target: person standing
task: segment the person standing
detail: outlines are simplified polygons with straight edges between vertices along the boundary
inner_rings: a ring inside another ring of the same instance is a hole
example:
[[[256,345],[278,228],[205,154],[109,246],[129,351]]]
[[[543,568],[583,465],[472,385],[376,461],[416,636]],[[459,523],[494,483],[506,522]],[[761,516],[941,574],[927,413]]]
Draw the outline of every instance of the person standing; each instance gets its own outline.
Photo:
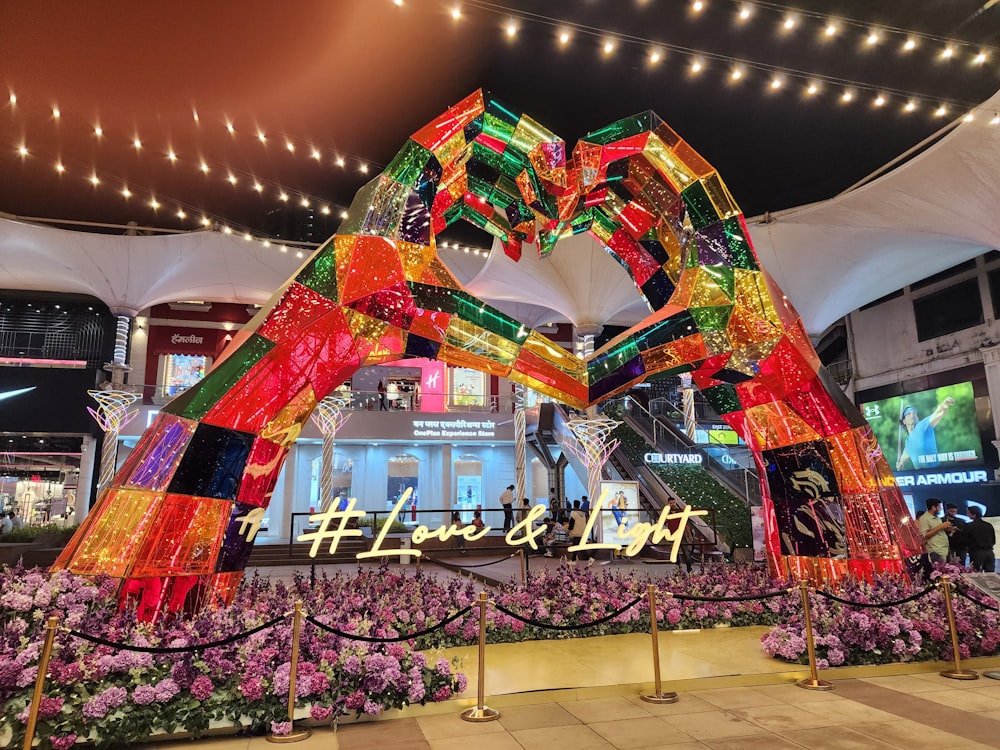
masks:
[[[377,386],[377,389],[379,401],[379,411],[387,410],[387,390],[383,380],[380,379]]]
[[[8,514],[0,514],[0,535],[7,534],[13,530],[13,526],[11,518]]]
[[[499,499],[500,503],[503,507],[504,517],[503,531],[506,533],[512,529],[514,525],[514,521],[513,504],[515,500],[513,491],[515,487],[513,484],[508,486]]]
[[[969,505],[967,512],[972,521],[966,527],[964,531],[969,550],[970,564],[973,569],[977,571],[990,573],[995,572],[995,561],[994,548],[996,541],[995,529],[993,525],[983,519],[981,511],[977,506]]]
[[[582,544],[584,532],[587,524],[587,516],[582,510],[581,505],[581,501],[578,500],[573,502],[573,509],[570,515],[569,522],[570,523],[569,534],[573,545],[577,545]],[[571,556],[571,560],[575,562],[581,554],[588,558],[588,567],[594,563],[594,557],[588,552],[574,551]]]
[[[530,512],[531,506],[531,501],[527,496],[522,499],[520,510],[519,508],[519,522],[524,522],[527,518]]]
[[[949,547],[947,531],[954,528],[948,521],[941,522],[937,515],[940,510],[941,504],[940,498],[928,498],[925,502],[927,510],[918,520],[918,529],[924,541],[925,549],[932,562],[945,563],[947,558]]]
[[[958,506],[953,503],[946,503],[944,519],[953,525],[954,529],[947,532],[949,537],[949,550],[948,561],[960,565],[966,565],[967,545],[964,532],[967,522],[958,517]]]

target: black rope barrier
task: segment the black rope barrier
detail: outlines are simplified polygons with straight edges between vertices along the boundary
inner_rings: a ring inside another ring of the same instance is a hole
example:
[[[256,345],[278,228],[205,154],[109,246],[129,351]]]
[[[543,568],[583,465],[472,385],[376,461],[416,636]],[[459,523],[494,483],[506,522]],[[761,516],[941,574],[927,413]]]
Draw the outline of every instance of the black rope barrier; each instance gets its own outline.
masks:
[[[466,614],[472,609],[472,604],[448,617],[433,626],[417,632],[397,637],[375,637],[346,632],[325,624],[310,616],[305,617],[306,621],[325,631],[345,638],[375,643],[386,643],[397,642],[414,639],[431,633],[443,627]]]
[[[541,628],[565,631],[580,630],[602,624],[619,616],[633,607],[644,598],[642,594],[618,610],[596,620],[576,625],[557,625],[549,623],[545,623],[527,618],[506,608],[501,605],[494,602],[494,607],[499,611],[513,618],[530,625]]]
[[[491,566],[511,559],[518,556],[518,552],[492,561],[473,565],[454,563],[457,567],[461,567],[463,569],[473,569]],[[432,562],[443,562],[443,560],[427,556],[427,559]],[[448,565],[453,564],[449,562]]]
[[[913,595],[900,600],[894,601],[874,603],[867,603],[848,600],[829,593],[824,591],[814,590],[814,593],[827,599],[848,605],[864,608],[879,608],[897,606],[911,602],[921,598],[937,588],[936,584],[933,584]]]
[[[668,597],[684,601],[723,602],[731,602],[760,600],[772,598],[790,593],[790,589],[782,589],[762,594],[727,597],[712,597],[692,595],[675,594],[667,592]]]
[[[65,629],[72,636],[100,645],[122,650],[156,654],[163,654],[182,653],[190,651],[199,651],[212,648],[229,645],[266,629],[273,627],[290,615],[286,614],[244,632],[213,642],[177,647],[150,647],[119,643],[106,640],[99,637],[87,634],[71,629]]]
[[[962,597],[970,601],[971,601],[985,609],[996,610],[1000,609],[997,604],[991,604],[975,598],[965,591],[954,586],[953,591]]]

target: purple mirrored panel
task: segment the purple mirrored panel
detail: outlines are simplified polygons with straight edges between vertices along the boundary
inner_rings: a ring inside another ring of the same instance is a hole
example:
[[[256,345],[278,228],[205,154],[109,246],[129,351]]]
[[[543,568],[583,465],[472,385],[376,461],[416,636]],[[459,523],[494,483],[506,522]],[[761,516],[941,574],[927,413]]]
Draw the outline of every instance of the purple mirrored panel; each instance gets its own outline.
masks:
[[[125,477],[124,486],[159,491],[165,490],[174,474],[178,463],[197,426],[197,422],[165,413],[160,413],[137,445],[121,470],[120,475]]]

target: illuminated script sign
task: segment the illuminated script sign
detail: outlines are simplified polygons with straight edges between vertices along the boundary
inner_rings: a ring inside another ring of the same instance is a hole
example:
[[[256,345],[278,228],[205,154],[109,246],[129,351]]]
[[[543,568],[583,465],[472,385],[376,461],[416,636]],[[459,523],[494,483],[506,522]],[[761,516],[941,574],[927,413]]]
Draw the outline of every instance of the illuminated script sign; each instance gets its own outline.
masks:
[[[655,545],[671,542],[670,562],[676,562],[682,539],[689,517],[707,515],[707,510],[693,510],[689,507],[674,513],[669,507],[664,509],[655,523],[637,522],[619,533],[622,538],[630,540],[628,545],[586,542],[568,547],[567,552],[599,550],[619,551],[626,556],[633,556],[639,553],[648,542]],[[318,529],[301,535],[296,539],[301,542],[313,542],[309,555],[315,557],[324,541],[329,540],[329,553],[333,555],[341,539],[360,537],[364,534],[361,529],[347,527],[350,520],[363,518],[367,513],[356,509],[356,498],[351,498],[346,508],[341,511],[339,499],[334,501],[326,512],[310,516],[310,522],[320,525]],[[383,549],[383,544],[393,523],[407,505],[413,489],[409,487],[399,498],[389,518],[381,528],[370,550],[356,554],[357,559],[412,555],[419,557],[423,553],[418,549]],[[547,512],[546,506],[537,505],[505,535],[505,543],[515,547],[526,544],[534,550],[538,550],[538,541],[546,532],[545,527],[532,528]],[[458,536],[472,542],[491,532],[491,527],[477,528],[471,525],[460,528],[453,524],[432,529],[423,525],[415,527],[411,536],[414,546],[430,539],[447,540]],[[588,518],[582,539],[589,540],[594,527],[598,522],[608,493],[606,489],[599,497]],[[677,527],[672,532],[667,524],[677,520]]]

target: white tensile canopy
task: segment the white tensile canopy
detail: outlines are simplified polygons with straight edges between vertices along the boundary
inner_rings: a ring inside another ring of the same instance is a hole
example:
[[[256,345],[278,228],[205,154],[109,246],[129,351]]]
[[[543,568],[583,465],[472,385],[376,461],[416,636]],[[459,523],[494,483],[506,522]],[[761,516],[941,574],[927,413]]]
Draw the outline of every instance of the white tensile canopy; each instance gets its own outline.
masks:
[[[1000,110],[1000,92],[933,146],[885,175],[835,198],[749,221],[751,236],[762,263],[795,305],[810,333],[819,334],[846,313],[904,286],[1000,246],[1000,125],[991,124]],[[302,264],[294,249],[282,253],[279,246],[208,231],[171,235],[110,235],[66,230],[0,218],[0,289],[33,290],[88,294],[105,302],[113,311],[133,315],[157,303],[191,299],[263,304]],[[469,290],[531,326],[568,320],[576,325],[633,324],[648,314],[626,274],[599,243],[584,235],[561,242],[549,258],[541,259],[527,246],[519,263],[512,262],[496,248],[484,265],[478,256],[441,254]]]

